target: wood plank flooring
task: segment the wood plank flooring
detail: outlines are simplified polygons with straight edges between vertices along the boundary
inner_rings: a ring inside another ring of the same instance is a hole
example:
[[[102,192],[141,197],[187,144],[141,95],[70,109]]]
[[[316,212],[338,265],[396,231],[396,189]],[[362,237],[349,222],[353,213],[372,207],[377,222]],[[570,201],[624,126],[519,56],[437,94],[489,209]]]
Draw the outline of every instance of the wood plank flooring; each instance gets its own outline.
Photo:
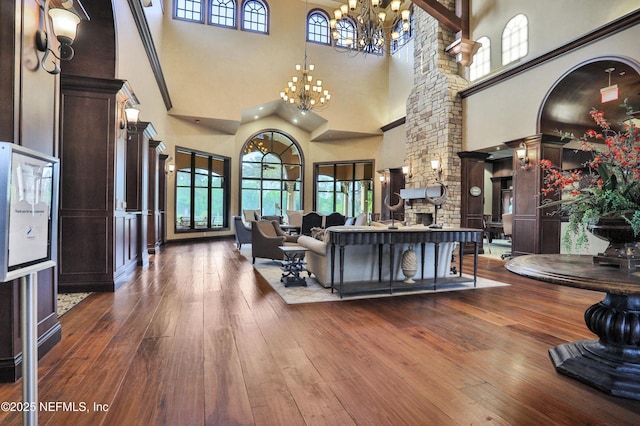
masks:
[[[531,425],[640,425],[640,402],[612,397],[555,372],[546,350],[566,341],[595,338],[584,325],[584,309],[604,298],[601,293],[557,286],[520,277],[505,270],[501,261],[481,257],[479,275],[512,285],[472,291],[288,306],[239,253],[231,240],[168,245],[152,258],[152,265],[113,293],[93,294],[61,318],[63,338],[39,363],[39,397],[41,402],[66,404],[38,414],[40,425],[439,425],[490,424]],[[0,402],[21,402],[21,382],[0,385]],[[21,425],[21,413],[0,411],[0,425]],[[82,407],[86,403],[87,411],[70,411]]]

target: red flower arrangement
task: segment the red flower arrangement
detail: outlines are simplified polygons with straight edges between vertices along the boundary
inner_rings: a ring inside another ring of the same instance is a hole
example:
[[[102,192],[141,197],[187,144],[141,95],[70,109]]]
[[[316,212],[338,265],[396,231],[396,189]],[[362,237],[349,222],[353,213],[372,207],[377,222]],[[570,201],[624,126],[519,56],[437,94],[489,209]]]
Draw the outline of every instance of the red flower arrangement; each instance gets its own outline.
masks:
[[[620,131],[613,130],[601,111],[594,109],[589,113],[601,131],[588,130],[581,142],[581,151],[592,153],[592,159],[584,164],[584,170],[565,171],[553,166],[549,160],[540,160],[539,164],[544,172],[544,186],[541,190],[542,197],[555,195],[556,200],[544,199],[541,203],[543,207],[558,206],[557,212],[567,216],[570,220],[568,230],[563,237],[563,244],[570,251],[572,243],[572,236],[577,236],[575,243],[576,248],[585,247],[587,243],[587,229],[598,222],[601,217],[623,217],[632,228],[637,237],[640,233],[640,130],[631,118],[632,109],[626,100],[621,106],[625,107],[629,118],[622,123]],[[565,133],[564,137],[574,137]]]

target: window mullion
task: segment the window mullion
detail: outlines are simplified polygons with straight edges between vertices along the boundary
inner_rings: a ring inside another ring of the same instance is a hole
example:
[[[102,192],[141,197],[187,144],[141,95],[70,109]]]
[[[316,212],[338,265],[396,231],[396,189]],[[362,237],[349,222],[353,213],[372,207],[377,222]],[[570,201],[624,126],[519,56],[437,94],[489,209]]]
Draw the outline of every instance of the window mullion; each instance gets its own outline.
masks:
[[[190,228],[191,230],[195,229],[195,197],[196,175],[196,158],[195,153],[191,153],[191,162],[190,166],[191,170],[190,195]]]
[[[213,165],[213,160],[210,155],[208,158],[208,167],[207,190],[207,228],[211,229],[213,227],[212,218],[212,193],[213,189],[212,187]]]

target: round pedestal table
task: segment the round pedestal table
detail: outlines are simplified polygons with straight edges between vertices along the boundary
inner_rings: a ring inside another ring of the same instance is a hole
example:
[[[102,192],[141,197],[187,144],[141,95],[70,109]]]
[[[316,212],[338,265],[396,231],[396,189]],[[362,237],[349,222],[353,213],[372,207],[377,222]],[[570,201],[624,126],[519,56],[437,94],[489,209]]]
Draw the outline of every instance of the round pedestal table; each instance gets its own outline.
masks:
[[[599,337],[599,340],[585,340],[563,344],[550,349],[549,354],[557,371],[612,395],[640,400],[640,269],[627,269],[611,266],[594,264],[593,256],[583,255],[528,255],[516,257],[505,264],[509,271],[532,278],[561,285],[597,291],[606,293],[604,300],[589,307],[585,312],[585,321],[588,328]]]

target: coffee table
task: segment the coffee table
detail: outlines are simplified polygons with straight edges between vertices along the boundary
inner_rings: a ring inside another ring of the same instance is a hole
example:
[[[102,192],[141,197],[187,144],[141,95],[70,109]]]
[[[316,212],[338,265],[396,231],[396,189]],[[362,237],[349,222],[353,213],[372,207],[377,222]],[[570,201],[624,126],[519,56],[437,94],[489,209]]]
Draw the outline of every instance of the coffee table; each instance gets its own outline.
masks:
[[[279,249],[283,252],[285,259],[282,263],[282,274],[281,281],[287,287],[295,285],[303,286],[307,286],[306,279],[299,274],[307,270],[305,267],[306,263],[304,260],[305,254],[308,249],[301,246],[293,245],[291,246],[280,246]]]

